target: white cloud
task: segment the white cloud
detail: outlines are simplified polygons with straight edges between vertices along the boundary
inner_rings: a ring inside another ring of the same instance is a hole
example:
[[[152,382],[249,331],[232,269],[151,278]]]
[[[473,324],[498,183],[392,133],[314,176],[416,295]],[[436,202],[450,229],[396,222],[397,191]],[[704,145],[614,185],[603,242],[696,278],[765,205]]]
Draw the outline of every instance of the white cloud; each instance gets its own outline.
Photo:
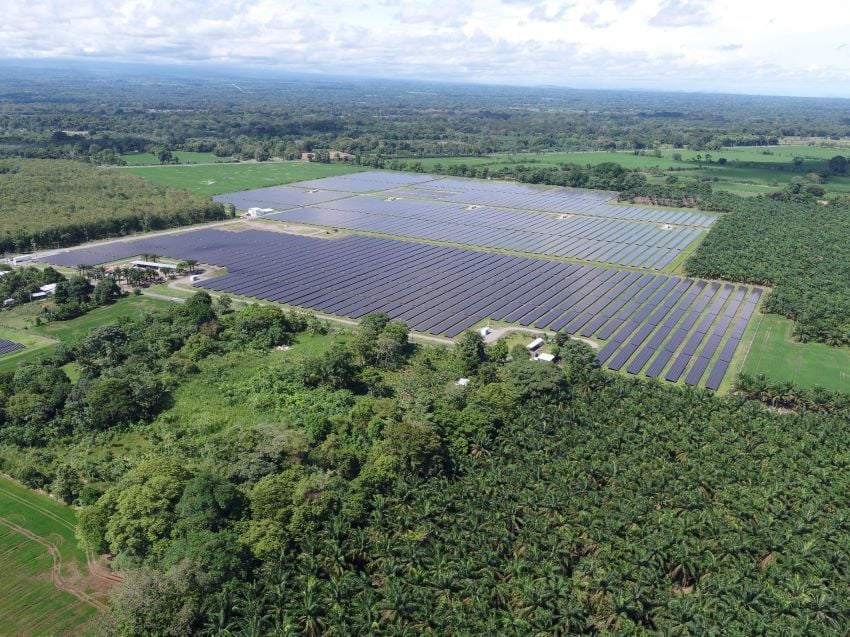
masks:
[[[714,17],[711,13],[709,3],[705,0],[664,0],[657,13],[648,21],[651,26],[668,27],[704,26],[714,21]]]
[[[850,17],[844,0],[811,0],[803,12],[790,3],[767,0],[505,0],[364,0],[352,3],[329,0],[139,0],[4,0],[0,34],[0,57],[72,57],[171,63],[192,62],[263,65],[294,71],[505,83],[785,93],[850,94],[850,73],[846,46]]]

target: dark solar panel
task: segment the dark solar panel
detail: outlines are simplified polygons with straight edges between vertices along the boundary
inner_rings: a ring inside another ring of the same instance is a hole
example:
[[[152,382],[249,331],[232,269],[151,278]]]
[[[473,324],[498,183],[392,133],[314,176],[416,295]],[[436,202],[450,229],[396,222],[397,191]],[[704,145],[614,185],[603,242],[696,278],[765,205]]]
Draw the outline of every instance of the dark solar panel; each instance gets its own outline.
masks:
[[[0,339],[0,355],[6,354],[24,348],[24,345],[19,343],[3,339]]]
[[[98,259],[115,259],[117,254],[134,256],[145,252],[173,258],[190,258],[227,268],[227,274],[198,283],[202,287],[355,319],[378,309],[406,322],[414,329],[436,335],[454,336],[484,321],[505,317],[510,321],[545,327],[605,331],[609,338],[597,355],[612,368],[638,373],[651,361],[646,375],[658,376],[676,356],[676,361],[667,375],[680,377],[694,354],[709,360],[722,344],[721,359],[734,353],[737,342],[720,340],[731,322],[731,332],[745,327],[755,306],[740,289],[673,277],[489,252],[354,234],[331,240],[249,229],[238,232],[207,228],[169,235],[148,236],[65,252],[57,256],[67,263],[96,263]],[[741,304],[736,315],[725,301],[730,297]],[[701,352],[697,347],[707,337],[706,346]]]

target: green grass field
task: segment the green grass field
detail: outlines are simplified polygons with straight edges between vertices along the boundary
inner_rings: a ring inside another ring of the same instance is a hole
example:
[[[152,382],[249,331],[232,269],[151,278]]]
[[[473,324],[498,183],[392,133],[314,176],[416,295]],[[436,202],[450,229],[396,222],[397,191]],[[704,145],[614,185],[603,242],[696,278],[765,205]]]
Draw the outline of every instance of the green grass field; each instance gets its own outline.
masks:
[[[179,160],[179,164],[183,165],[188,164],[214,163],[228,163],[233,161],[228,158],[219,157],[210,152],[198,152],[172,151],[172,156]],[[159,160],[152,153],[138,153],[121,154],[120,157],[129,166],[159,165]]]
[[[791,381],[799,387],[808,388],[818,385],[828,389],[850,393],[850,347],[837,348],[818,343],[797,343],[792,340],[793,322],[777,315],[763,315],[750,351],[743,368],[746,373],[754,375],[762,374],[771,379],[781,381]]]
[[[0,572],[4,573],[0,581],[0,635],[78,635],[87,633],[90,620],[104,607],[104,597],[89,578],[86,555],[78,546],[75,535],[76,514],[74,510],[0,476]]]
[[[360,167],[342,163],[326,164],[303,162],[267,162],[263,163],[235,163],[191,166],[181,165],[124,167],[117,169],[143,178],[159,185],[181,188],[208,196],[288,183],[361,171]]]
[[[660,182],[670,175],[716,180],[712,185],[717,189],[744,195],[760,194],[782,188],[794,176],[825,169],[828,159],[838,154],[849,155],[848,149],[813,146],[785,145],[784,146],[727,148],[719,151],[699,151],[663,149],[658,158],[649,151],[642,155],[631,152],[587,152],[498,155],[482,157],[432,158],[419,160],[426,169],[438,164],[443,166],[463,164],[489,167],[493,169],[519,164],[554,165],[565,163],[584,165],[596,165],[607,162],[617,163],[627,168],[654,171],[657,167],[662,174],[649,174],[650,180]],[[841,193],[850,192],[850,176],[831,177],[824,186],[828,192]],[[793,166],[793,157],[803,157],[803,164],[796,170]],[[672,159],[675,152],[681,155],[681,161]],[[717,162],[722,157],[726,160],[725,166]]]
[[[67,321],[50,322],[39,326],[35,326],[35,320],[40,312],[40,304],[26,304],[9,311],[0,312],[0,338],[20,343],[26,346],[23,350],[18,350],[0,357],[0,371],[12,370],[20,363],[33,359],[49,351],[58,341],[69,342],[84,336],[93,328],[113,322],[121,316],[133,316],[145,311],[166,308],[171,302],[144,296],[131,296],[121,299],[112,305],[96,309],[80,317]]]

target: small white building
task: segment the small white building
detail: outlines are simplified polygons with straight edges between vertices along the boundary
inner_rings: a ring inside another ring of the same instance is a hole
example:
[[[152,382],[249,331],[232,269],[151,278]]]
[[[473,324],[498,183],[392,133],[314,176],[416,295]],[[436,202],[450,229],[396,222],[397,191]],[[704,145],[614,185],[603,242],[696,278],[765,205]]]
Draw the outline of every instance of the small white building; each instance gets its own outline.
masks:
[[[20,255],[12,258],[11,262],[16,265],[27,262],[32,260],[34,255],[30,254]]]
[[[545,342],[543,338],[537,337],[526,346],[528,350],[533,351],[537,349],[542,346]]]
[[[459,378],[455,383],[456,386],[460,386],[463,387],[467,386],[470,382],[470,378]]]
[[[201,280],[201,279],[200,275],[191,275],[190,278],[190,282],[197,282]]]
[[[274,211],[274,210],[270,208],[265,208],[253,207],[248,209],[247,214],[248,217],[257,217],[265,215],[270,213]]]
[[[40,291],[48,294],[52,294],[54,293],[57,286],[57,284],[55,283],[49,283],[51,284],[47,284],[40,286]]]
[[[8,298],[3,301],[3,307],[7,307],[11,306],[15,304],[15,299],[11,298]]]
[[[536,360],[547,362],[554,362],[555,356],[549,353],[542,352],[534,356]]]
[[[37,292],[30,294],[33,299],[43,298],[47,296],[47,292]]]
[[[480,329],[480,334],[483,338],[487,336],[491,333],[491,329],[488,327],[483,327],[481,328]]]

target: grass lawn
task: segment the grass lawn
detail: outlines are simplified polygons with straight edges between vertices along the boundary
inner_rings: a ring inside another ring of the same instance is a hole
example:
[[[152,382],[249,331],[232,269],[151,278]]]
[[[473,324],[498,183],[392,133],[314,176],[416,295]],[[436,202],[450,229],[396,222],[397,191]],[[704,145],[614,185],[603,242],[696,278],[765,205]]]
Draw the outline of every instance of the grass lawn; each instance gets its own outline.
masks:
[[[819,343],[797,343],[792,341],[793,322],[777,315],[767,314],[763,316],[750,351],[743,368],[745,372],[753,375],[762,374],[771,379],[781,381],[792,381],[800,387],[808,388],[818,385],[828,389],[850,393],[850,347],[836,348]]]
[[[181,165],[124,167],[116,169],[141,177],[156,184],[186,189],[207,196],[282,184],[361,171],[361,167],[342,163],[324,164],[297,161],[293,162],[238,163],[188,166]]]
[[[419,160],[427,170],[436,164],[445,166],[463,164],[489,167],[493,169],[520,164],[544,166],[571,163],[582,165],[596,165],[611,161],[630,169],[662,170],[648,176],[654,181],[662,180],[669,175],[715,180],[712,185],[716,190],[724,190],[742,195],[751,195],[774,191],[783,187],[794,176],[825,169],[828,159],[838,154],[849,155],[847,149],[796,145],[766,147],[745,147],[729,148],[718,151],[699,151],[662,149],[658,158],[650,152],[639,156],[631,152],[587,152],[498,155],[483,157],[431,158]],[[841,193],[850,192],[850,176],[831,177],[824,186],[828,192]],[[793,157],[803,157],[803,164],[796,170],[793,165]],[[681,160],[673,160],[673,153],[681,154]],[[727,161],[723,166],[717,161],[722,158]]]
[[[172,151],[172,156],[179,160],[179,164],[220,163],[228,163],[232,161],[228,158],[219,157],[210,152],[198,152]],[[138,152],[120,155],[120,158],[129,166],[160,165],[158,160],[153,154],[149,153]]]
[[[168,301],[142,296],[128,296],[111,305],[95,309],[84,315],[68,321],[51,322],[40,326],[30,328],[33,332],[62,341],[74,341],[86,335],[91,329],[114,322],[118,318],[124,316],[136,316],[144,312],[159,309],[164,309],[172,304]]]
[[[82,634],[87,632],[87,623],[99,612],[89,596],[96,592],[80,577],[87,572],[85,553],[77,545],[75,536],[76,512],[48,497],[27,489],[8,479],[0,477],[0,567],[4,575],[0,580],[0,635],[33,635]],[[98,602],[101,596],[94,596],[94,603]]]

